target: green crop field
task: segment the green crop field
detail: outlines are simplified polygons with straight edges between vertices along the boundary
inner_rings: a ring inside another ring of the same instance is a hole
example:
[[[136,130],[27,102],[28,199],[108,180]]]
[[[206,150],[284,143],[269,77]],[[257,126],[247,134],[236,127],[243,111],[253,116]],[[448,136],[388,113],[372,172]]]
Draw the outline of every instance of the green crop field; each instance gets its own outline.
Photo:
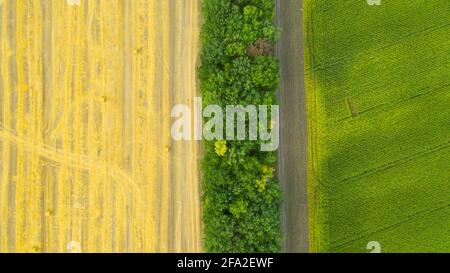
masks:
[[[380,242],[382,252],[450,252],[450,0],[382,0],[380,6],[369,6],[365,0],[308,0],[305,4],[306,64],[310,150],[309,182],[311,245],[312,251],[333,252],[368,252],[367,244],[372,241]]]

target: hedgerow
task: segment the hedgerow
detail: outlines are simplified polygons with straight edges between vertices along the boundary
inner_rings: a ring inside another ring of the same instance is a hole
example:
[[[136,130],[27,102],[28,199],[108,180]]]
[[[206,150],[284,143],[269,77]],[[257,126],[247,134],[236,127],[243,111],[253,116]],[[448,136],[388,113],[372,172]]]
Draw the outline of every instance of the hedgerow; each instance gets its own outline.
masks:
[[[260,152],[260,141],[208,141],[204,140],[204,157],[202,162],[203,198],[203,214],[206,250],[212,252],[277,252],[281,250],[281,236],[280,211],[281,193],[275,173],[277,159],[275,152]],[[203,10],[204,22],[201,35],[201,65],[199,75],[202,98],[205,106],[213,104],[222,106],[231,105],[276,105],[276,91],[279,81],[279,65],[272,53],[279,32],[273,23],[274,15],[274,0],[203,0]]]

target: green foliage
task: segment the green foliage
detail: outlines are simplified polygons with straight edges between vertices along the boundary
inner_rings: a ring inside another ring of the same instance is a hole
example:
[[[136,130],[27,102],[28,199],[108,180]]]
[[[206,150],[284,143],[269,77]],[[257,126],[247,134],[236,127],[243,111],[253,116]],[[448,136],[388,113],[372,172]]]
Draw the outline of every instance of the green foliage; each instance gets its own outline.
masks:
[[[226,153],[228,149],[227,146],[227,142],[224,140],[219,140],[215,142],[215,151],[218,156],[224,156]]]
[[[274,177],[274,168],[264,165],[262,166],[261,167],[261,178],[256,181],[256,185],[258,189],[258,191],[262,192],[266,190],[266,186],[269,181]]]
[[[278,183],[273,172],[276,165],[276,153],[260,152],[260,143],[256,141],[204,141],[204,157],[202,163],[205,246],[208,251],[215,252],[277,252],[281,250],[281,242],[280,205],[281,195]],[[273,22],[274,0],[203,0],[204,23],[201,35],[201,66],[199,70],[201,92],[205,105],[215,104],[223,106],[230,105],[267,105],[276,104],[275,91],[279,82],[279,64],[273,56],[258,56],[252,57],[247,55],[247,48],[260,39],[274,43],[278,35],[278,31]]]

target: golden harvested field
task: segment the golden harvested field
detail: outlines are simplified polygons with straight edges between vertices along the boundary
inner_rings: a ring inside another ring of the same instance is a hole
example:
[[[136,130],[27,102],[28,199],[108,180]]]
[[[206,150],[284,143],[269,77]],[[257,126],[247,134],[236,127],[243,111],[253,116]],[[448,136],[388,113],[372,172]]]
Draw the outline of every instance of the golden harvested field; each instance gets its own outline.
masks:
[[[196,69],[200,0],[128,0],[80,1],[80,5],[69,5],[66,0],[0,0],[0,252],[160,252],[201,251],[201,229],[199,188],[197,160],[199,144],[192,142],[173,142],[170,133],[170,111],[173,105],[180,103],[191,105],[196,94]]]

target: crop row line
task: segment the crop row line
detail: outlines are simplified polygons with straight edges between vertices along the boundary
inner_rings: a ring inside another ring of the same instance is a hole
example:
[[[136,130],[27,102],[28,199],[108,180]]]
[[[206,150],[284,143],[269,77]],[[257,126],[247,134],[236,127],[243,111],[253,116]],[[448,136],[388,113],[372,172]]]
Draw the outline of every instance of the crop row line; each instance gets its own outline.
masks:
[[[419,152],[399,159],[386,164],[381,166],[370,169],[358,174],[345,178],[336,182],[329,183],[329,186],[334,189],[339,188],[343,183],[357,179],[389,169],[405,164],[418,158],[424,156],[430,155],[444,150],[450,147],[450,139],[448,141],[432,147],[424,151]]]
[[[348,236],[343,238],[339,240],[331,241],[329,246],[333,249],[337,250],[347,245],[362,239],[364,238],[373,237],[375,234],[395,229],[405,224],[413,222],[440,211],[447,208],[450,208],[450,203],[445,203],[445,204],[434,207],[410,214],[404,217],[402,220],[395,223],[384,226],[378,229],[373,230],[369,230],[361,233],[354,236]]]

